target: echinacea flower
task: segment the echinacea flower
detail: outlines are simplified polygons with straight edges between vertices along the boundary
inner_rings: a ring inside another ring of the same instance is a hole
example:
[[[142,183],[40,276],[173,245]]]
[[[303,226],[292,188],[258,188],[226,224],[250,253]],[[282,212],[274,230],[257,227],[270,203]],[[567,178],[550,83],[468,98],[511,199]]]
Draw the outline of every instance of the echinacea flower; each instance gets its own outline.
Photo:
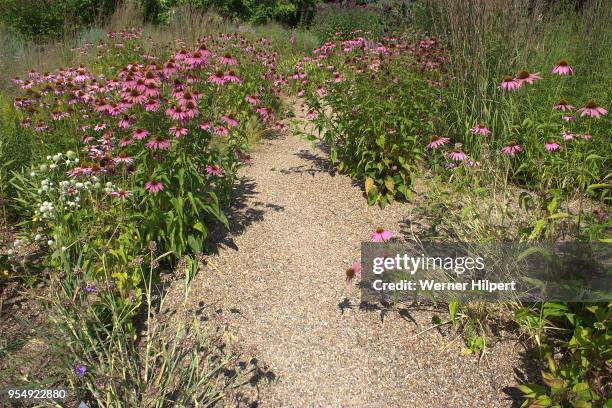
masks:
[[[540,75],[539,77],[539,72],[537,73],[530,73],[529,71],[525,70],[520,70],[515,79],[521,84],[526,83],[531,84],[537,80],[541,79]]]
[[[593,136],[587,133],[583,133],[585,134],[579,134],[578,137],[584,140],[590,140],[592,137]]]
[[[491,132],[485,125],[481,123],[482,124],[477,124],[477,125],[470,129],[473,134],[478,134],[486,136],[487,135],[491,133]]]
[[[210,123],[206,122],[207,123],[201,123],[199,126],[201,129],[206,131],[211,132],[213,131],[213,127]]]
[[[602,107],[598,106],[595,101],[591,101],[582,108],[577,111],[581,117],[586,116],[597,118],[605,115],[609,112]]]
[[[169,129],[169,132],[177,138],[179,138],[188,134],[188,129],[186,128],[174,126]]]
[[[216,85],[223,85],[228,81],[226,81],[224,73],[222,71],[218,71],[213,74],[212,74],[208,77],[208,81]]]
[[[151,139],[146,143],[146,147],[150,149],[151,150],[167,150],[169,149],[171,144],[169,140],[165,139],[160,136]]]
[[[451,160],[456,161],[463,161],[467,159],[469,157],[460,149],[455,149],[448,153],[448,156]]]
[[[225,82],[238,83],[242,82],[239,76],[232,70],[231,69],[228,73],[223,76],[223,79]]]
[[[133,138],[137,140],[141,140],[147,137],[149,133],[148,132],[147,130],[140,128],[141,129],[136,129],[132,134]]]
[[[505,75],[501,84],[497,87],[500,89],[505,91],[509,91],[516,90],[523,84],[511,76],[507,75]]]
[[[228,115],[222,115],[221,118],[222,121],[226,123],[227,126],[232,127],[238,126],[239,122],[235,119],[232,117]]]
[[[574,73],[574,69],[569,65],[567,60],[563,59],[551,70],[552,75],[553,74],[564,75],[571,75]]]
[[[132,193],[128,191],[123,189],[119,189],[119,190],[111,192],[111,195],[118,198],[123,201],[125,201],[131,194]]]
[[[155,193],[160,192],[164,190],[164,186],[162,182],[154,179],[145,183],[145,190],[146,190],[151,193]]]
[[[371,241],[374,242],[385,242],[389,240],[393,236],[392,232],[381,227],[378,227],[371,235]]]
[[[83,364],[77,364],[74,369],[75,374],[80,378],[83,378],[85,375],[87,371],[87,366]]]
[[[576,116],[572,115],[563,115],[562,118],[563,121],[568,122],[572,122],[576,120]]]
[[[575,107],[569,104],[566,100],[562,98],[558,103],[553,106],[553,109],[563,111],[570,111],[575,109]]]
[[[561,145],[557,142],[553,140],[548,140],[544,145],[545,150],[549,152],[552,152],[557,150],[560,149]]]
[[[211,175],[219,176],[219,177],[223,175],[223,171],[219,166],[213,165],[207,165],[206,168],[206,172]]]
[[[430,150],[436,149],[442,146],[447,143],[450,139],[445,137],[441,137],[437,135],[434,135],[430,136],[430,142],[426,145],[427,149],[432,149]]]
[[[128,137],[129,138],[125,138],[120,141],[119,146],[122,148],[127,146],[133,144],[134,140]]]
[[[501,149],[501,153],[505,155],[514,156],[514,155],[522,150],[522,148],[520,144],[513,140],[510,140],[506,146]]]
[[[256,97],[250,96],[246,96],[244,100],[253,106],[254,106],[258,105],[260,101]]]
[[[232,57],[229,53],[227,53],[218,59],[221,64],[228,65],[238,65],[238,64],[237,60]]]
[[[348,290],[352,290],[352,285],[353,281],[355,278],[360,279],[361,277],[361,266],[360,262],[356,261],[354,262],[353,262],[352,266],[346,270],[346,283]]]
[[[118,156],[113,159],[114,164],[123,164],[130,165],[134,162],[133,158],[127,155],[127,153],[122,151],[123,152],[120,152]]]
[[[227,136],[229,132],[229,130],[225,127],[221,125],[220,125],[215,128],[214,133],[220,136]]]

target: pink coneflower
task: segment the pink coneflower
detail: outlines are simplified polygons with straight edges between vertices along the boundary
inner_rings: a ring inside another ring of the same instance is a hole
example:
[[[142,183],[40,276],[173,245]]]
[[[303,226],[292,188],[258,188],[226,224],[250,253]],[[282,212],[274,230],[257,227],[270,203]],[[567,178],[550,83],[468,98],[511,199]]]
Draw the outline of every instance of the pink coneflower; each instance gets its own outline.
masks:
[[[467,159],[469,157],[460,149],[454,149],[454,150],[448,153],[448,156],[451,160],[456,161],[463,161]]]
[[[442,146],[447,143],[450,139],[445,137],[441,137],[437,135],[434,135],[430,136],[430,142],[426,145],[427,149],[436,149]]]
[[[577,111],[581,117],[586,116],[598,118],[607,114],[608,112],[607,110],[597,105],[596,101],[591,101],[582,108]]]
[[[227,136],[229,132],[229,130],[225,127],[221,125],[220,125],[215,128],[214,133],[220,136]]]
[[[213,74],[212,74],[208,77],[208,81],[214,84],[219,85],[223,85],[228,81],[226,81],[224,73],[222,71],[218,71]]]
[[[240,83],[241,81],[240,77],[232,70],[231,70],[223,77],[224,81],[234,83]]]
[[[169,129],[169,132],[177,138],[179,138],[188,134],[188,129],[186,128],[174,126]]]
[[[133,143],[133,139],[129,138],[125,138],[121,140],[119,144],[120,147],[123,148],[132,144]]]
[[[235,149],[233,152],[235,157],[244,164],[250,165],[251,163],[252,165],[252,161],[249,155],[244,153],[240,150],[239,149]]]
[[[564,140],[569,141],[574,139],[574,135],[569,131],[562,131],[561,134]]]
[[[244,100],[253,106],[254,106],[258,105],[260,101],[256,97],[250,96],[246,96]]]
[[[235,119],[232,117],[228,115],[222,115],[220,119],[224,122],[225,122],[227,126],[232,127],[238,126],[239,122]]]
[[[563,59],[551,70],[552,75],[553,74],[566,75],[571,75],[574,73],[574,69],[569,65],[567,60]]]
[[[238,65],[238,61],[231,56],[231,54],[227,53],[218,59],[221,64],[230,65]]]
[[[170,140],[165,139],[160,136],[156,136],[158,137],[153,138],[146,143],[146,147],[147,147],[152,150],[167,150],[170,148],[171,144]]]
[[[576,120],[576,116],[572,115],[563,115],[562,118],[563,121],[568,122],[572,122]]]
[[[392,232],[381,227],[378,227],[371,235],[371,241],[374,242],[385,242],[392,238],[393,235]]]
[[[481,123],[482,124],[477,124],[477,125],[470,129],[473,134],[478,134],[486,136],[487,135],[491,133],[491,132],[485,125]]]
[[[159,100],[158,99],[150,98],[144,105],[145,110],[149,112],[155,112],[160,109],[161,104]]]
[[[146,190],[151,193],[155,193],[160,192],[164,190],[164,186],[162,182],[154,179],[145,183],[145,190]]]
[[[162,74],[167,77],[171,76],[172,75],[178,71],[178,67],[176,66],[175,61],[172,59],[167,62],[164,65],[162,70]]]
[[[118,198],[123,201],[125,201],[131,194],[132,193],[128,191],[123,189],[119,189],[119,190],[111,192],[111,195]]]
[[[134,163],[134,159],[131,157],[125,152],[121,151],[118,156],[113,159],[114,164],[119,164],[124,163],[122,164],[130,165]]]
[[[118,127],[122,129],[126,129],[132,126],[133,122],[133,118],[132,118],[128,116],[124,116],[123,118],[119,120],[118,125]]]
[[[206,57],[200,52],[196,50],[191,56],[186,59],[186,62],[193,68],[195,68],[200,67],[204,65],[208,62]]]
[[[553,109],[563,111],[570,111],[575,109],[575,107],[569,104],[566,100],[562,98],[558,103],[553,106]]]
[[[520,82],[511,76],[507,75],[505,75],[503,80],[501,84],[497,87],[500,89],[506,91],[516,90],[521,87],[521,82]]]
[[[190,55],[188,51],[187,50],[183,48],[172,57],[177,61],[183,61],[187,59]]]
[[[544,145],[545,150],[549,152],[552,152],[557,150],[560,149],[561,145],[557,142],[553,140],[548,140]]]
[[[269,112],[268,108],[262,107],[261,108],[257,108],[256,111],[260,116],[263,120],[266,120],[270,115],[270,110]]]
[[[196,117],[199,113],[198,109],[195,103],[190,101],[185,104],[184,109],[184,114],[187,118],[192,119]]]
[[[360,279],[361,277],[361,266],[360,262],[356,261],[355,260],[350,268],[346,270],[346,283],[348,290],[352,290],[352,285],[353,281],[355,278]]]
[[[107,125],[105,123],[95,124],[94,129],[96,131],[100,131],[106,129]]]
[[[206,122],[205,123],[201,123],[199,126],[201,129],[212,133],[214,129],[213,130],[213,126],[210,123]]]
[[[522,150],[522,147],[516,141],[512,140],[510,141],[509,141],[507,145],[501,149],[501,153],[505,155],[514,156],[514,155]]]
[[[531,84],[537,80],[541,79],[540,75],[539,77],[539,72],[537,73],[530,73],[529,71],[525,70],[521,70],[517,75],[516,79],[519,83],[521,86],[524,82],[525,83]]]
[[[207,165],[206,168],[206,172],[211,175],[220,176],[224,175],[223,174],[223,170],[218,166],[214,165]]]
[[[580,134],[576,137],[578,137],[585,140],[590,140],[592,137],[593,136],[587,133],[583,133],[585,134]]]
[[[134,130],[134,132],[132,134],[133,138],[137,140],[141,140],[147,137],[149,133],[148,132],[147,130],[141,128]]]
[[[177,106],[172,106],[168,107],[165,111],[166,115],[170,117],[172,119],[178,121],[183,121],[188,118],[187,117],[186,111],[179,105]]]

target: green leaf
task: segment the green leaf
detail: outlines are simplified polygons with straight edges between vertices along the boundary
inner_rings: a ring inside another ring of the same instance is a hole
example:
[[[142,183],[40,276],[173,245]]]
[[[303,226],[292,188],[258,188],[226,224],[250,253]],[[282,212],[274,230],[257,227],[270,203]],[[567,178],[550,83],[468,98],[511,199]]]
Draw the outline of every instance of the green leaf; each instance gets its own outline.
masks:
[[[537,221],[534,228],[531,233],[529,237],[529,239],[535,239],[539,237],[543,229],[546,225],[547,221],[543,219]]]
[[[459,307],[460,304],[458,300],[451,300],[449,303],[448,307],[451,320],[455,320]]]
[[[395,190],[395,184],[393,178],[392,179],[389,175],[385,180],[384,184],[388,191],[392,192],[392,194]]]
[[[370,191],[374,186],[374,184],[375,184],[373,179],[369,177],[367,177],[365,181],[365,190],[368,195]]]

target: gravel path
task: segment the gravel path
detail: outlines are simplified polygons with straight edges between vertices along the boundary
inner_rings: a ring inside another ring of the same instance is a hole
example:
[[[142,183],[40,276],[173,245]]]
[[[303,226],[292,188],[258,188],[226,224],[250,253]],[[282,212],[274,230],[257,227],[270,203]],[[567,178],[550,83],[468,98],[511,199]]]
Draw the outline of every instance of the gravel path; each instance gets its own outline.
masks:
[[[359,291],[348,292],[344,284],[344,272],[359,255],[359,246],[378,225],[396,232],[406,229],[411,207],[407,204],[395,204],[383,210],[368,206],[360,190],[347,176],[335,174],[328,166],[325,154],[300,137],[290,134],[264,140],[253,152],[253,165],[243,170],[243,177],[230,216],[232,229],[221,241],[218,254],[210,258],[216,268],[206,267],[192,282],[190,306],[205,318],[224,322],[235,337],[243,353],[257,358],[259,365],[267,368],[251,385],[242,388],[252,403],[235,404],[264,407],[511,407],[514,402],[504,389],[516,383],[513,367],[520,364],[521,356],[511,343],[499,342],[479,364],[477,357],[461,355],[462,342],[453,335],[431,330],[419,336],[414,336],[431,325],[432,311],[407,309],[403,313],[359,310]]]

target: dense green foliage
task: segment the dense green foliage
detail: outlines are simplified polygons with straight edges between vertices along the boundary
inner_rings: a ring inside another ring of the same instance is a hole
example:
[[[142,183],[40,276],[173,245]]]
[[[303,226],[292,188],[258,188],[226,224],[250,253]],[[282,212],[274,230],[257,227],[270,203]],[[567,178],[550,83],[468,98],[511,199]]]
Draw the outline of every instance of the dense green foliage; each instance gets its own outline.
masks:
[[[312,78],[306,89],[298,91],[306,96],[310,110],[309,115],[317,126],[323,140],[331,150],[331,159],[341,172],[345,172],[355,179],[364,181],[369,204],[379,203],[383,207],[396,199],[409,199],[418,164],[423,157],[425,142],[434,130],[434,121],[439,109],[438,67],[444,58],[439,48],[432,42],[426,41],[409,44],[394,39],[377,46],[362,37],[350,40],[341,41],[343,33],[337,33],[316,52],[316,59],[298,64],[292,78],[297,81],[304,78]],[[423,59],[415,65],[412,58],[419,53]],[[354,32],[352,37],[359,36],[362,32]],[[424,70],[431,71],[424,75]]]
[[[250,22],[254,24],[262,24],[273,21],[293,26],[300,24],[309,25],[315,13],[316,0],[267,0],[263,1],[247,0],[141,0],[141,6],[144,12],[145,20],[158,23],[166,21],[171,17],[173,8],[180,6],[187,6],[200,11],[212,10],[226,17]]]
[[[118,4],[118,0],[3,0],[0,5],[0,21],[26,37],[32,38],[43,37],[60,37],[66,34],[70,34],[82,27],[96,22],[100,22],[110,16]]]

